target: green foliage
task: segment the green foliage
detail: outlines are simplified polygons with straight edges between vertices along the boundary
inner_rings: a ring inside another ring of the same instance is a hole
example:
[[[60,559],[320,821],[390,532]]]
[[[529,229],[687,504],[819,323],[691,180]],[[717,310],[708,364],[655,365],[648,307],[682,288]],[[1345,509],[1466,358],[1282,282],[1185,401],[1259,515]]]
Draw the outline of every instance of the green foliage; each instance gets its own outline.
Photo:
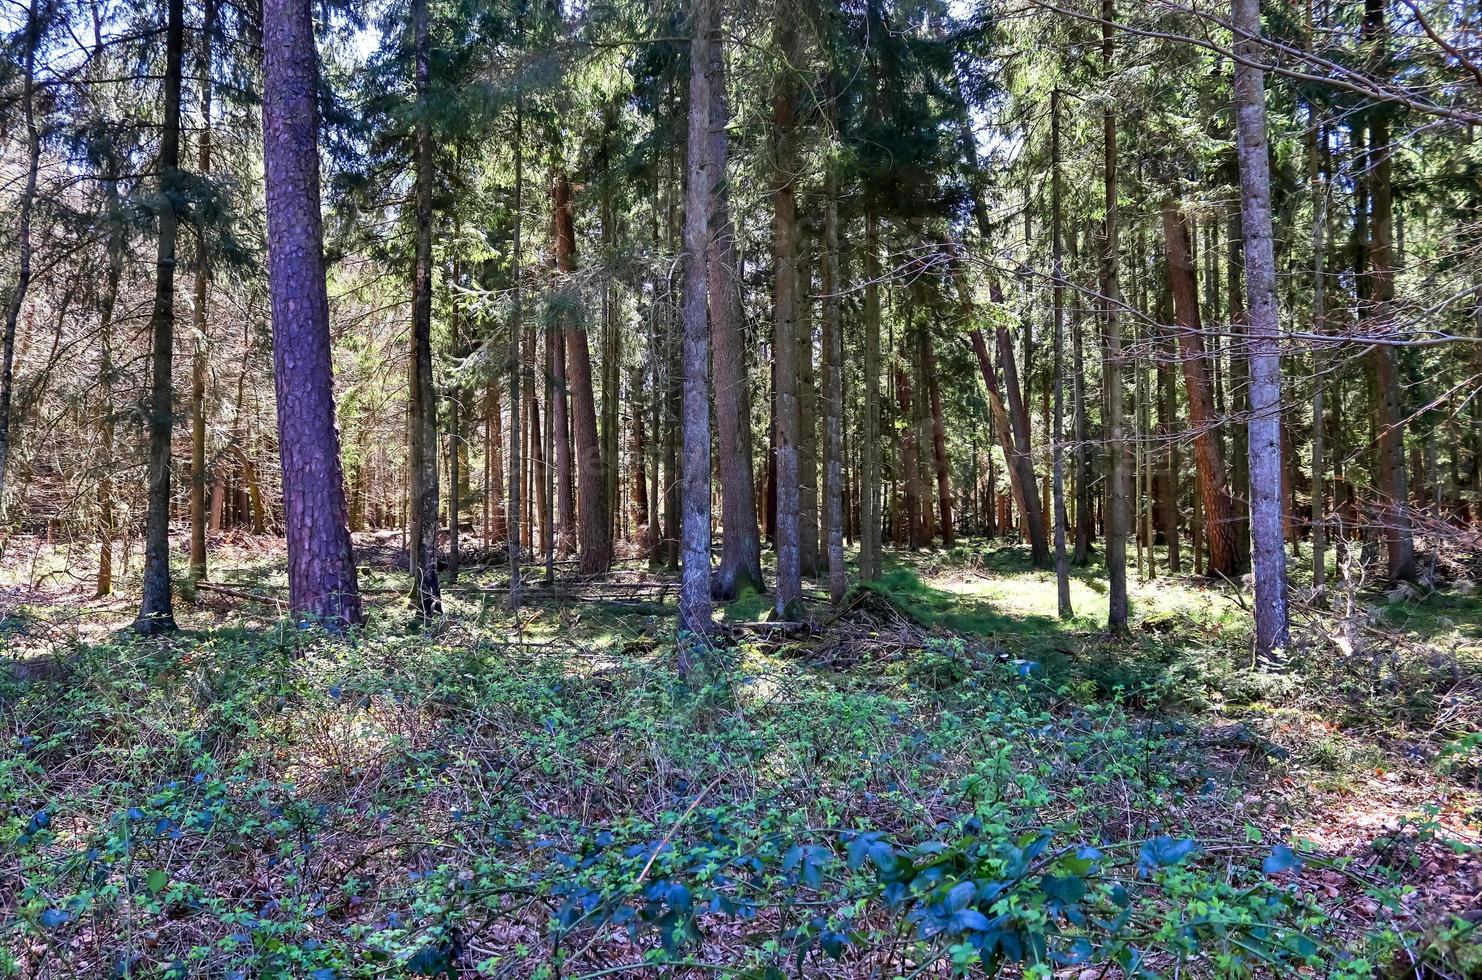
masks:
[[[1248,975],[1304,969],[1326,976],[1363,976],[1401,941],[1384,925],[1359,933],[1292,880],[1303,866],[1344,864],[1285,843],[1231,843],[1198,824],[1199,808],[1240,790],[1203,761],[1185,726],[1145,724],[1115,700],[1067,701],[1035,662],[996,655],[969,639],[933,640],[924,650],[846,677],[744,646],[697,697],[675,681],[665,648],[634,653],[613,623],[591,623],[588,643],[532,627],[530,649],[506,644],[504,626],[455,621],[437,636],[405,630],[395,617],[345,643],[289,632],[217,628],[162,646],[127,637],[77,649],[67,681],[6,686],[0,848],[18,876],[6,948],[43,947],[54,970],[142,975],[317,976],[436,975],[473,965],[486,975],[591,976],[613,964],[713,962],[712,937],[725,934],[729,976],[786,977],[806,962],[839,976],[891,953],[963,974],[1012,969],[1038,977],[1066,967],[1117,964],[1126,975]]]

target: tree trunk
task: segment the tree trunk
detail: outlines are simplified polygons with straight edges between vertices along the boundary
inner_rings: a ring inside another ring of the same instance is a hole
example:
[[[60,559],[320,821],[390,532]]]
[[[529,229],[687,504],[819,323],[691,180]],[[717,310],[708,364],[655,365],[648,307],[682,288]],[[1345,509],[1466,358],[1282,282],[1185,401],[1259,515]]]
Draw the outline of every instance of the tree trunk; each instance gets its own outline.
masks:
[[[18,244],[18,264],[16,284],[9,298],[0,346],[0,522],[5,521],[7,478],[12,441],[12,406],[16,332],[20,311],[25,301],[31,279],[33,247],[31,237],[32,215],[38,180],[40,149],[39,131],[35,117],[35,62],[41,34],[39,5],[44,0],[31,0],[27,12],[21,104],[26,132],[26,171],[19,207],[17,240]],[[175,133],[178,147],[178,119],[179,53],[177,49],[175,73]],[[169,109],[168,78],[165,109]],[[173,260],[173,240],[171,246],[171,264]]]
[[[920,548],[922,541],[920,514],[924,495],[920,477],[917,444],[917,427],[914,423],[912,395],[912,387],[909,374],[903,366],[897,366],[895,373],[896,391],[901,417],[907,423],[901,429],[900,466],[905,495],[905,515],[906,543],[913,549]]]
[[[801,592],[799,453],[800,436],[799,391],[796,351],[798,347],[796,299],[797,273],[797,235],[795,182],[798,171],[794,129],[795,89],[787,67],[774,81],[773,104],[773,230],[776,397],[776,447],[777,505],[776,532],[777,574],[774,612],[779,619],[788,620],[795,617]],[[774,24],[777,46],[790,66],[796,49],[794,25],[781,16]]]
[[[804,238],[797,263],[798,281],[796,297],[797,320],[799,395],[799,492],[800,530],[799,549],[801,574],[814,579],[820,572],[818,517],[817,392],[813,357],[812,280],[808,241]]]
[[[882,515],[880,491],[879,419],[880,411],[880,360],[879,237],[878,216],[868,212],[866,216],[864,272],[865,276],[863,304],[864,332],[864,415],[861,437],[861,472],[859,532],[860,541],[859,574],[862,581],[874,581],[881,576],[881,529]]]
[[[1067,520],[1064,489],[1063,431],[1064,305],[1063,295],[1064,275],[1062,252],[1062,200],[1060,166],[1060,91],[1056,87],[1051,94],[1051,125],[1053,309],[1054,348],[1053,355],[1053,421],[1051,434],[1053,479],[1054,533],[1058,616],[1068,620],[1073,614],[1070,597],[1066,545]]]
[[[194,581],[207,577],[206,425],[207,334],[208,326],[207,312],[209,272],[208,248],[204,218],[197,218],[197,258],[193,310],[194,325],[191,402],[192,455],[191,461],[190,512],[191,531],[189,575]],[[198,151],[198,172],[203,180],[209,175],[211,164],[212,52],[216,15],[216,0],[204,0],[203,5],[200,112],[202,117]]]
[[[1118,281],[1118,171],[1117,127],[1115,115],[1109,103],[1102,116],[1103,145],[1104,225],[1100,263],[1100,287],[1105,334],[1103,376],[1106,404],[1107,511],[1106,520],[1106,564],[1108,579],[1108,631],[1115,636],[1127,636],[1129,611],[1126,575],[1126,545],[1131,523],[1128,470],[1133,461],[1127,444],[1124,402],[1123,359],[1119,312],[1121,297]],[[1113,53],[1112,26],[1115,20],[1115,0],[1102,0],[1102,64],[1105,75],[1111,76]]]
[[[924,326],[921,335],[921,355],[931,418],[931,431],[934,453],[938,499],[939,521],[943,544],[950,548],[955,541],[953,503],[950,482],[949,463],[946,445],[944,415],[937,372],[936,360],[929,328]]]
[[[693,657],[703,657],[704,638],[713,628],[710,574],[712,533],[710,396],[709,387],[710,338],[707,305],[707,241],[711,211],[709,197],[713,181],[713,157],[706,134],[710,123],[709,90],[706,75],[710,67],[709,45],[720,40],[711,34],[714,26],[708,7],[717,0],[698,0],[692,11],[687,153],[687,186],[684,231],[682,314],[684,318],[682,355],[683,369],[682,414],[683,443],[682,528],[682,573],[678,623],[680,676],[688,677]]]
[[[1164,202],[1163,217],[1168,275],[1176,312],[1180,358],[1182,362],[1199,486],[1206,523],[1210,571],[1232,578],[1246,571],[1247,561],[1244,545],[1236,538],[1232,504],[1216,428],[1218,423],[1213,404],[1198,304],[1196,279],[1189,247],[1189,231],[1186,216],[1171,198]],[[1279,470],[1276,481],[1278,532],[1280,528]]]
[[[309,0],[266,0],[263,7],[264,49],[264,149],[275,376],[292,610],[336,630],[361,622],[361,607],[348,523],[334,400],[328,299],[322,243],[318,148],[318,65]]]
[[[99,480],[98,493],[100,536],[99,562],[95,598],[111,595],[113,584],[113,539],[116,531],[113,507],[112,471],[115,464],[115,404],[114,400],[113,319],[123,267],[123,219],[118,192],[117,167],[110,161],[109,172],[105,180],[105,193],[108,227],[108,264],[104,287],[99,306],[100,363],[98,380],[103,402],[100,414]]]
[[[847,576],[844,561],[845,506],[843,424],[844,411],[842,325],[839,291],[840,287],[837,178],[831,163],[825,179],[824,247],[821,286],[823,296],[823,352],[824,474],[823,507],[830,600],[836,607],[844,601],[847,584]]]
[[[155,292],[151,319],[152,347],[152,373],[148,419],[149,438],[148,497],[142,606],[133,628],[145,636],[175,631],[171,589],[169,531],[171,492],[171,439],[173,404],[172,368],[174,317],[174,283],[178,218],[172,203],[182,177],[179,170],[180,104],[183,43],[183,0],[168,0],[167,16],[162,134],[159,159],[159,205]],[[0,417],[8,416],[9,406],[0,403]]]
[[[577,489],[579,560],[578,570],[581,575],[604,574],[611,565],[612,551],[603,459],[598,435],[590,353],[586,332],[576,318],[568,317],[564,327]],[[570,183],[564,174],[557,174],[553,189],[553,204],[556,220],[556,250],[558,271],[566,277],[577,271]]]
[[[414,135],[414,184],[415,230],[412,294],[411,381],[409,401],[410,427],[409,453],[412,592],[413,604],[424,621],[440,615],[442,610],[438,572],[438,523],[439,499],[437,455],[437,412],[431,347],[432,267],[432,210],[433,148],[429,117],[429,0],[412,0],[415,41],[415,90],[418,109]]]
[[[763,590],[760,536],[755,494],[749,380],[747,375],[735,232],[730,213],[727,170],[729,117],[722,44],[718,41],[708,46],[710,180],[715,185],[710,197],[711,216],[706,251],[712,343],[712,363],[721,491],[722,548],[713,584],[713,596],[719,600],[731,600],[747,590]],[[720,2],[709,3],[713,34],[720,31]]]
[[[510,579],[508,601],[511,610],[518,610],[522,600],[521,546],[522,486],[520,378],[523,307],[522,284],[523,136],[523,93],[517,86],[516,93],[514,137],[512,145],[514,157],[514,183],[512,260],[512,301],[509,330],[510,337],[507,376],[510,395],[508,483],[509,504],[507,510],[508,531],[507,538]]]
[[[555,329],[547,340],[552,351],[550,375],[553,392],[549,421],[553,431],[557,535],[555,547],[564,556],[573,554],[576,544],[576,520],[571,467],[571,449],[568,400],[569,392],[566,367],[566,346],[564,332]]]

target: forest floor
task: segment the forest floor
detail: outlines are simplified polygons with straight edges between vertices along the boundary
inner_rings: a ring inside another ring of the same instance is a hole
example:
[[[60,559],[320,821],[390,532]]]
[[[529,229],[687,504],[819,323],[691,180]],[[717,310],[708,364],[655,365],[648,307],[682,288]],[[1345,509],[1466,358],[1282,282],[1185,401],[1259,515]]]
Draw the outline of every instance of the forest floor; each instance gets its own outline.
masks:
[[[10,539],[0,563],[0,976],[314,977],[431,975],[565,978],[1041,976],[1482,976],[1482,600],[1456,568],[1448,587],[1398,595],[1367,585],[1300,609],[1286,669],[1267,671],[1250,662],[1248,612],[1232,586],[1178,575],[1133,582],[1133,637],[1105,637],[1103,570],[1078,569],[1071,587],[1077,618],[1057,619],[1053,575],[1031,570],[1021,549],[971,540],[948,550],[890,554],[879,588],[853,591],[842,613],[811,592],[809,627],[765,623],[766,597],[748,596],[725,608],[723,639],[709,655],[703,687],[674,675],[674,577],[630,561],[603,582],[533,587],[518,621],[503,606],[506,572],[471,560],[446,596],[447,620],[423,630],[406,611],[399,537],[358,537],[371,622],[350,641],[292,628],[279,617],[284,560],[273,538],[213,540],[212,588],[184,588],[177,637],[144,641],[128,633],[133,595],[93,601],[83,556],[30,539]]]

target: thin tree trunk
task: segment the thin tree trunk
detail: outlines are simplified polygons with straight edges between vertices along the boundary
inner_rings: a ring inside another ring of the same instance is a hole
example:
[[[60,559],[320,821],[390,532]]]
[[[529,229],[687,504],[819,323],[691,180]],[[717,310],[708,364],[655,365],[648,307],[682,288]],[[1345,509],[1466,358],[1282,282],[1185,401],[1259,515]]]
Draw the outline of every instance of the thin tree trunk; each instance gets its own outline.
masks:
[[[428,0],[413,0],[417,115],[414,134],[414,175],[415,234],[412,290],[411,387],[409,402],[410,426],[410,473],[412,603],[424,621],[442,614],[438,570],[438,525],[439,499],[437,455],[437,412],[431,347],[432,269],[432,210],[433,150],[429,114],[429,65],[430,53]]]
[[[510,579],[508,601],[511,610],[518,610],[522,600],[521,541],[522,489],[520,369],[523,309],[522,284],[523,150],[523,92],[517,88],[516,95],[513,148],[514,158],[514,183],[512,261],[512,302],[509,327],[510,341],[507,374],[510,396],[508,485],[509,501],[506,518],[510,523],[507,536]]]
[[[110,159],[108,176],[104,179],[108,227],[108,264],[103,293],[100,299],[100,359],[98,380],[103,402],[100,414],[100,476],[98,490],[100,532],[99,565],[95,597],[101,598],[111,594],[113,585],[113,539],[116,532],[113,504],[112,470],[115,464],[115,405],[114,401],[113,320],[123,266],[123,218],[120,207],[117,168]]]
[[[1118,637],[1128,635],[1129,605],[1126,576],[1126,543],[1130,528],[1128,468],[1133,461],[1128,449],[1124,403],[1123,354],[1118,308],[1121,300],[1118,278],[1118,158],[1116,117],[1109,102],[1102,115],[1103,149],[1104,228],[1102,242],[1100,286],[1106,335],[1103,375],[1106,403],[1107,510],[1106,529],[1106,564],[1108,579],[1108,632]],[[1115,20],[1115,0],[1102,0],[1102,64],[1104,75],[1111,76],[1114,53],[1112,27]]]
[[[921,337],[921,354],[931,418],[931,431],[934,454],[938,499],[939,521],[943,544],[950,548],[955,541],[953,503],[950,482],[949,463],[946,445],[944,415],[937,372],[937,366],[929,327],[923,326]]]
[[[794,128],[796,89],[789,74],[797,47],[794,25],[780,17],[774,24],[777,45],[788,65],[773,83],[773,229],[776,398],[776,441],[777,507],[776,530],[777,575],[774,612],[779,619],[794,619],[801,593],[799,445],[800,441],[799,382],[795,352],[798,348],[796,297],[797,275],[797,233],[795,183],[798,170]]]
[[[860,543],[859,574],[862,581],[874,581],[881,576],[881,533],[882,515],[880,491],[881,474],[879,449],[880,377],[879,218],[873,213],[866,214],[863,309],[864,327],[864,416],[861,437],[861,472],[859,532]]]
[[[548,340],[552,352],[550,374],[553,397],[549,414],[554,443],[554,474],[557,530],[556,549],[564,556],[573,554],[576,544],[576,520],[572,478],[566,350],[565,336],[561,330],[554,330]]]
[[[172,202],[181,179],[179,166],[180,108],[183,44],[183,0],[168,0],[162,129],[160,155],[159,204],[155,293],[151,320],[152,348],[152,373],[148,419],[149,438],[148,497],[142,606],[133,628],[145,636],[175,631],[171,589],[169,531],[171,492],[171,439],[173,404],[172,368],[174,319],[174,287],[178,218]],[[0,418],[8,417],[9,407],[0,397]]]
[[[193,312],[195,335],[193,343],[191,406],[192,453],[191,462],[190,510],[191,533],[189,575],[194,581],[207,577],[206,429],[205,391],[208,367],[207,354],[209,259],[204,220],[197,219],[197,257]],[[203,180],[211,171],[212,48],[216,16],[216,0],[203,0],[200,112],[202,117],[198,151],[198,171]]]
[[[914,550],[922,545],[921,519],[920,514],[924,496],[922,482],[920,478],[917,442],[917,427],[913,422],[912,386],[908,370],[898,365],[895,372],[897,398],[902,419],[908,421],[901,429],[900,466],[905,495],[905,516],[906,542]]]
[[[813,357],[814,345],[813,338],[811,252],[805,237],[798,255],[797,318],[799,397],[799,446],[798,450],[800,530],[799,546],[801,574],[810,578],[817,577],[820,569],[818,518],[817,388]]]
[[[1054,534],[1058,616],[1068,620],[1073,614],[1070,595],[1066,546],[1067,514],[1065,506],[1063,444],[1064,303],[1063,294],[1064,274],[1062,252],[1062,200],[1060,162],[1060,90],[1056,87],[1051,94],[1051,124],[1053,311],[1054,344],[1053,361],[1053,420],[1051,433],[1053,478]]]
[[[360,622],[361,608],[349,530],[334,401],[328,300],[322,244],[318,148],[318,62],[314,44],[313,19],[308,0],[266,0],[263,7],[264,47],[264,150],[276,392],[292,610],[337,631]]]
[[[844,413],[842,323],[839,293],[840,286],[837,177],[831,163],[825,179],[824,247],[821,287],[823,295],[824,517],[828,571],[828,585],[831,602],[837,607],[844,601],[847,584],[847,575],[844,562],[845,504],[843,422]]]

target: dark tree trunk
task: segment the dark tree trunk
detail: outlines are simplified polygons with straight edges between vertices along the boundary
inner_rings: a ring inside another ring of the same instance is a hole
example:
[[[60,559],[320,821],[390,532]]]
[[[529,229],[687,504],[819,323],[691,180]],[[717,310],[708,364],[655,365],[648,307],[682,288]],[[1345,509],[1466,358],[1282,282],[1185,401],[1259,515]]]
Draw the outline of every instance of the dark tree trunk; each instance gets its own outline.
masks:
[[[710,66],[707,75],[710,118],[708,172],[714,188],[710,198],[711,213],[706,255],[711,325],[714,395],[721,489],[722,550],[712,587],[715,599],[732,600],[744,591],[763,589],[754,475],[749,381],[747,376],[735,230],[730,214],[727,169],[729,116],[722,44],[718,41],[707,46]],[[713,34],[720,31],[720,2],[709,3]]]
[[[822,329],[823,357],[824,469],[823,514],[830,600],[836,606],[844,601],[847,583],[844,559],[845,507],[843,423],[844,411],[842,325],[839,291],[840,287],[837,178],[831,164],[825,180],[824,246],[821,288],[823,295]]]
[[[31,0],[27,12],[21,105],[26,133],[26,169],[18,216],[18,266],[16,283],[9,297],[0,346],[0,523],[5,520],[7,477],[12,441],[12,406],[16,331],[20,312],[25,301],[31,279],[33,248],[31,236],[32,216],[39,172],[40,147],[39,132],[35,116],[35,65],[41,30],[39,5],[44,0]],[[175,136],[178,154],[179,51],[177,42],[175,70]],[[166,110],[170,108],[167,79]],[[170,261],[173,270],[173,240]],[[161,174],[162,187],[168,176]],[[169,202],[164,202],[164,210],[170,210]],[[178,1],[170,10],[178,10]],[[168,220],[174,221],[173,211]]]
[[[171,437],[173,410],[172,366],[174,315],[174,285],[178,220],[174,204],[181,180],[179,166],[180,106],[183,42],[183,0],[168,0],[164,100],[160,157],[159,203],[155,293],[151,319],[152,347],[152,374],[148,415],[149,443],[148,496],[142,604],[133,629],[146,635],[175,631],[171,590],[169,532],[171,489]]]
[[[1066,542],[1067,522],[1064,487],[1063,421],[1064,357],[1064,272],[1062,254],[1062,200],[1060,166],[1060,92],[1058,87],[1051,92],[1052,237],[1053,287],[1053,416],[1051,436],[1052,452],[1055,561],[1056,567],[1058,616],[1068,620],[1072,615]]]
[[[799,466],[800,423],[797,360],[796,261],[797,235],[795,181],[798,170],[794,128],[795,92],[791,76],[784,71],[773,83],[773,230],[776,399],[776,477],[777,481],[776,532],[777,574],[774,611],[779,619],[794,619],[801,593]],[[794,25],[780,17],[775,24],[777,46],[790,64],[796,48]]]
[[[912,387],[909,374],[904,367],[898,365],[895,372],[896,394],[902,419],[908,422],[901,428],[900,443],[901,478],[904,484],[906,541],[913,550],[922,545],[921,520],[920,515],[923,497],[923,488],[919,473],[916,428],[913,417]]]
[[[818,398],[813,357],[812,280],[808,243],[805,237],[798,256],[797,319],[799,398],[799,446],[798,450],[800,529],[799,547],[801,575],[813,578],[819,574],[818,493],[818,466],[816,424]]]
[[[1210,389],[1208,364],[1203,342],[1195,276],[1189,244],[1189,231],[1186,216],[1171,198],[1164,203],[1163,219],[1169,280],[1176,312],[1178,339],[1193,438],[1195,459],[1206,524],[1210,571],[1232,578],[1245,572],[1247,565],[1246,549],[1236,535],[1227,477],[1217,434],[1217,419]],[[1279,495],[1280,483],[1278,470],[1274,492]],[[1278,532],[1280,528],[1280,501],[1277,497]]]
[[[576,543],[576,519],[571,467],[571,447],[569,419],[566,345],[564,333],[557,328],[548,339],[552,352],[550,375],[553,392],[549,421],[553,432],[557,535],[555,547],[564,556],[573,553]]]
[[[921,335],[921,356],[931,417],[931,433],[934,452],[940,527],[944,545],[950,547],[954,542],[954,521],[948,457],[946,446],[944,416],[932,339],[928,328],[923,328]]]
[[[418,111],[414,134],[414,186],[415,230],[412,293],[411,380],[409,402],[410,428],[409,447],[411,568],[413,580],[412,602],[424,621],[442,614],[437,546],[439,499],[437,455],[437,412],[431,347],[432,269],[432,208],[433,148],[429,117],[429,0],[413,0],[413,15],[415,38],[415,88]]]
[[[579,572],[583,575],[604,574],[611,565],[612,551],[603,459],[598,434],[590,352],[586,333],[577,318],[569,317],[565,325],[567,374],[572,422],[577,489]],[[558,174],[553,189],[553,203],[556,221],[556,249],[558,272],[568,276],[577,271],[570,183],[564,174]]]
[[[882,509],[880,491],[879,415],[880,411],[880,357],[879,242],[878,219],[872,212],[866,215],[864,271],[865,277],[863,304],[864,334],[864,416],[861,434],[861,485],[859,489],[859,574],[862,581],[875,581],[880,575]]]
[[[521,408],[520,373],[523,308],[522,278],[523,138],[523,93],[517,89],[513,146],[514,162],[513,240],[512,245],[512,305],[509,329],[510,336],[509,361],[506,368],[510,398],[508,485],[509,502],[507,511],[508,529],[507,537],[510,579],[508,602],[511,610],[518,610],[522,599],[521,540],[522,509]]]
[[[360,622],[361,608],[349,531],[334,400],[328,298],[323,254],[318,149],[318,62],[314,44],[312,12],[308,0],[265,0],[263,11],[264,68],[263,125],[274,358],[291,604],[295,614],[309,615],[333,630]]]

